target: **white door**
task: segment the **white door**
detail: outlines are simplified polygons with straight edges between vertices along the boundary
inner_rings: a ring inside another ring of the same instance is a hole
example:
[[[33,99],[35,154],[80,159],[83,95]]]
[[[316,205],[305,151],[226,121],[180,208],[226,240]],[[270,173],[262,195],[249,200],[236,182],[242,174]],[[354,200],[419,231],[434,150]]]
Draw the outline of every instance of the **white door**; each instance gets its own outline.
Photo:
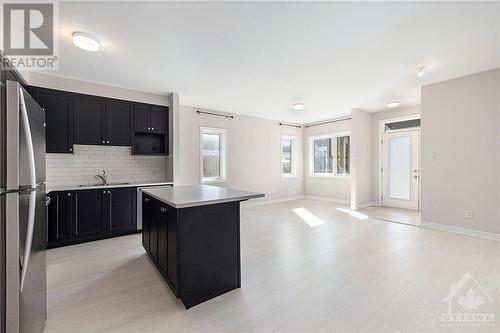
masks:
[[[382,177],[382,205],[407,209],[418,210],[419,206],[419,176],[420,178],[419,161],[419,130],[409,131],[395,132],[383,134],[382,148],[383,156]]]

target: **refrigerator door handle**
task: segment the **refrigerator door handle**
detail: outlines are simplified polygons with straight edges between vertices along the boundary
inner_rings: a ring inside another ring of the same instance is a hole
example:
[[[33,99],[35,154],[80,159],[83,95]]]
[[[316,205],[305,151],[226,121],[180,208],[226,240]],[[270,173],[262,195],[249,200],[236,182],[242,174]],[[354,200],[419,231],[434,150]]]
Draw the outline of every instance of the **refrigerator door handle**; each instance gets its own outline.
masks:
[[[28,161],[30,172],[30,178],[31,176],[30,184],[30,188],[35,189],[37,185],[36,180],[35,158],[33,145],[31,131],[26,107],[24,95],[23,91],[21,87],[19,87],[21,116],[25,135],[25,139],[27,144],[28,157]]]
[[[33,235],[34,231],[35,212],[36,204],[36,191],[31,191],[29,200],[28,221],[27,227],[26,240],[24,249],[24,253],[21,264],[22,268],[21,268],[20,291],[22,293],[26,275],[32,248]]]

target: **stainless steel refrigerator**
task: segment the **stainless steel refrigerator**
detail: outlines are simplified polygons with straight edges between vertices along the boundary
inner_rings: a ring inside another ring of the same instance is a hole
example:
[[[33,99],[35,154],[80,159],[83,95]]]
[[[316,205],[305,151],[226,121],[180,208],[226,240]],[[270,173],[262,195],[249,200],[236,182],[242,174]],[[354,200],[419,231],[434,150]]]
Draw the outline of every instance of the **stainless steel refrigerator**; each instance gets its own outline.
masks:
[[[5,229],[5,332],[41,332],[47,316],[46,281],[46,262],[47,226],[45,180],[45,112],[19,83],[14,81],[6,81],[6,113],[3,118],[5,122],[5,140],[1,141],[4,159],[1,178],[1,221]]]

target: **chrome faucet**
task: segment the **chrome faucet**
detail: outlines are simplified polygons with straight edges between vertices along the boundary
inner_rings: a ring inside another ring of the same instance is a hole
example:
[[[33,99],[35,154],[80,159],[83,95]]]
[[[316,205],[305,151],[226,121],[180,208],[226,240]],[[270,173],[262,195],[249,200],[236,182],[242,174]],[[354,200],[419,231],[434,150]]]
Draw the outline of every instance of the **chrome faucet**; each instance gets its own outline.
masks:
[[[100,174],[96,175],[95,176],[96,179],[100,179],[103,183],[102,185],[107,185],[107,176],[105,170],[103,170],[101,176]]]

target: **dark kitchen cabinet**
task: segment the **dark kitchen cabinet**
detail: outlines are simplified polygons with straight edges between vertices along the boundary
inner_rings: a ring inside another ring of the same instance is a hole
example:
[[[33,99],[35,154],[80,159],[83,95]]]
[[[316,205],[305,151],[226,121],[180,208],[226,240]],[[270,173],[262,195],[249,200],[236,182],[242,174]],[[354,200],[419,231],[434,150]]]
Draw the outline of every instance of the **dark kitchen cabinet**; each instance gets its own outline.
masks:
[[[107,189],[103,191],[104,197],[105,221],[104,225],[107,232],[111,234],[118,234],[126,232],[131,232],[136,230],[136,188],[115,188],[113,189]]]
[[[154,212],[152,207],[153,203],[149,197],[143,195],[142,198],[142,242],[143,246],[147,252],[150,252],[150,227],[149,227],[151,219],[153,218],[153,212]]]
[[[41,107],[45,109],[46,117],[45,116],[46,126],[46,153],[73,153],[74,105],[74,94],[62,91],[40,88],[33,88],[32,92],[35,98]]]
[[[132,108],[133,104],[130,102],[111,99],[106,99],[105,122],[105,134],[106,144],[115,145],[131,145],[132,123]]]
[[[134,107],[134,126],[135,132],[143,133],[147,133],[150,132],[150,108],[148,105],[142,104],[135,104]]]
[[[157,236],[158,240],[157,245],[157,260],[159,269],[161,273],[165,276],[167,275],[167,212],[166,205],[160,204],[157,210]]]
[[[93,239],[100,236],[103,231],[103,198],[101,190],[83,190],[74,192],[75,199],[74,203],[75,219],[75,239]]]
[[[55,245],[70,241],[72,239],[73,231],[73,208],[72,210],[73,202],[73,196],[71,192],[52,192],[47,195],[51,198],[51,203],[48,207],[48,241]]]
[[[144,246],[150,255],[153,261],[158,265],[158,226],[159,214],[160,206],[157,200],[152,200],[152,198],[146,195],[143,195],[143,204],[142,208],[143,214],[142,220],[143,224],[143,237]],[[160,232],[164,233],[163,228]],[[160,257],[164,258],[164,254]]]
[[[46,138],[47,153],[73,153],[73,144],[93,145],[133,146],[132,153],[138,155],[168,155],[168,107],[82,94],[55,90],[31,86],[30,91],[38,102],[46,111],[46,121],[47,125]]]
[[[48,248],[73,244],[137,232],[136,225],[136,205],[137,191],[136,187],[125,187],[121,188],[113,188],[50,192],[48,195],[51,199],[48,214]]]
[[[167,249],[167,271],[166,278],[172,290],[175,292],[178,284],[177,282],[178,272],[178,264],[177,260],[178,256],[178,250],[177,252],[178,245],[177,210],[176,210],[169,206],[167,206],[166,214],[167,236],[166,234],[167,240],[166,239]]]
[[[168,112],[168,108],[166,107],[150,105],[140,104],[134,104],[134,128],[136,133],[143,133],[164,134],[166,133]]]
[[[177,277],[178,273],[177,262],[177,219],[176,210],[169,206],[143,193],[142,215],[143,225],[142,234],[143,232],[143,245],[144,247],[172,290],[177,294]]]
[[[75,115],[76,119],[75,124],[75,129],[76,133],[75,138],[75,143],[80,144],[95,145],[106,144],[104,123],[105,121],[105,99],[101,97],[77,94],[75,98]]]
[[[168,108],[156,106],[151,106],[150,110],[151,128],[152,133],[161,134],[165,134],[166,132],[168,109]]]

